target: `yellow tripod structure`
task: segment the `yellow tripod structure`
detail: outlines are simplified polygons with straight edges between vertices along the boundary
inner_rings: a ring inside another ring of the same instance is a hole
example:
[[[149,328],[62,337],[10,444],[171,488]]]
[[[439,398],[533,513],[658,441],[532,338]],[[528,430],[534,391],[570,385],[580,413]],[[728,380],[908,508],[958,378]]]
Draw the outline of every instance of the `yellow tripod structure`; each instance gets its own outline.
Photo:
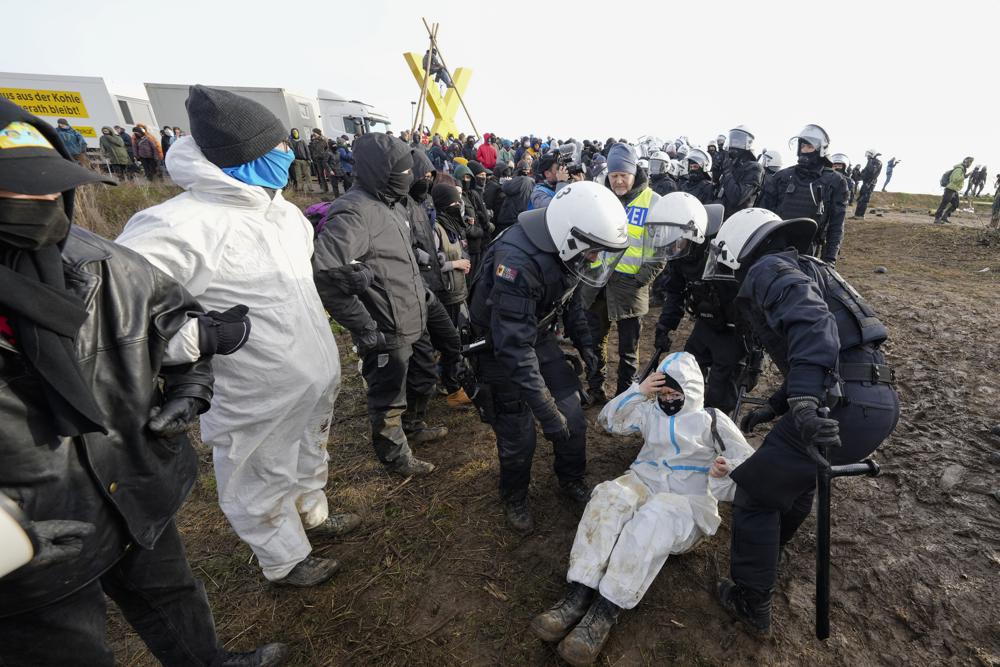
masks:
[[[461,67],[451,73],[453,85],[447,89],[443,99],[435,83],[429,86],[429,73],[423,68],[423,57],[414,52],[409,52],[402,54],[421,90],[421,99],[418,116],[422,119],[424,101],[429,106],[435,118],[431,133],[446,138],[450,133],[458,137],[459,131],[454,120],[460,105],[463,108],[477,136],[479,136],[478,130],[469,115],[462,96],[467,88],[472,75],[472,69]],[[436,42],[436,25],[433,31],[424,21],[431,38],[431,47],[445,63]],[[414,122],[419,125],[419,121]]]

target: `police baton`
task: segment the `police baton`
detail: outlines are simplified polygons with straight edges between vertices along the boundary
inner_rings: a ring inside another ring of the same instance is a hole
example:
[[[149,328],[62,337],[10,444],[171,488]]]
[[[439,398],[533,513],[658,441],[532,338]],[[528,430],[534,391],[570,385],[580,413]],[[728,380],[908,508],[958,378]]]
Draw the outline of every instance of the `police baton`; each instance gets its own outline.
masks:
[[[815,631],[817,639],[824,640],[830,636],[829,612],[830,608],[830,550],[831,528],[831,483],[834,478],[866,475],[874,477],[880,473],[879,465],[873,459],[867,459],[858,463],[834,466],[829,463],[830,457],[829,446],[817,447],[812,445],[809,449],[810,454],[817,462],[817,542],[816,565],[816,608]],[[819,410],[820,417],[829,418],[830,411],[827,406]]]

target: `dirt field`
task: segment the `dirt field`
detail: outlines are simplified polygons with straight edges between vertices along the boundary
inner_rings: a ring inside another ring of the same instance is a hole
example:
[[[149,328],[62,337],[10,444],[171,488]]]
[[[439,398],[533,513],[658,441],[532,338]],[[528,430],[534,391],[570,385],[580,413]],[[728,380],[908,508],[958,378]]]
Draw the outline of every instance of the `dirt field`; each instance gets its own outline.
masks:
[[[873,203],[886,212],[848,223],[840,270],[877,308],[892,332],[886,351],[897,372],[904,409],[896,434],[875,454],[884,471],[880,478],[839,480],[834,490],[832,638],[824,643],[813,639],[814,520],[809,518],[792,545],[793,559],[775,597],[775,637],[763,643],[747,637],[716,605],[711,590],[718,575],[728,570],[729,510],[725,505],[720,533],[688,555],[670,559],[642,603],[621,620],[601,658],[606,665],[797,665],[1000,664],[1000,467],[986,458],[1000,447],[997,380],[1000,375],[1000,248],[978,229],[982,221],[960,213],[949,227],[929,226],[926,209],[937,201],[878,195]],[[521,539],[505,528],[496,495],[497,467],[493,435],[468,412],[449,410],[442,399],[433,403],[432,416],[452,431],[446,442],[417,450],[439,468],[427,479],[403,481],[383,474],[371,449],[357,362],[348,339],[339,336],[345,376],[329,448],[331,507],[361,513],[365,526],[347,541],[316,544],[316,554],[341,559],[344,568],[329,585],[306,591],[273,588],[264,581],[249,549],[236,538],[217,507],[210,452],[201,447],[201,480],[178,518],[192,564],[208,590],[222,641],[241,650],[271,640],[292,645],[295,665],[558,665],[554,650],[527,631],[530,618],[560,597],[578,515],[557,501],[549,446],[540,438],[530,496],[538,526],[534,535]],[[591,484],[616,476],[628,467],[639,447],[637,440],[611,438],[598,430],[591,410],[588,474]],[[110,630],[122,665],[153,664],[140,641],[113,611]]]

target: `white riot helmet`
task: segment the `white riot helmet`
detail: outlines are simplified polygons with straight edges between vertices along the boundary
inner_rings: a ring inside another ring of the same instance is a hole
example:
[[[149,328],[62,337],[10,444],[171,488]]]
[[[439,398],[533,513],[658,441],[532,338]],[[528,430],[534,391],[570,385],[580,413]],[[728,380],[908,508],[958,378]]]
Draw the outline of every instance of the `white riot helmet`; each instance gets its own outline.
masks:
[[[876,157],[881,154],[879,153],[874,149],[868,149],[865,153],[865,157],[869,159],[871,159]]]
[[[643,262],[669,261],[687,256],[695,244],[705,243],[708,224],[708,215],[703,204],[691,194],[683,192],[673,192],[661,197],[650,210],[646,220],[643,238]]]
[[[691,148],[687,143],[682,143],[677,146],[676,153],[677,159],[682,161],[686,159]]]
[[[799,154],[800,143],[807,143],[813,147],[820,157],[826,157],[828,152],[830,140],[828,133],[820,126],[813,124],[808,124],[798,134],[790,138],[789,143],[789,148]]]
[[[761,153],[758,161],[764,169],[768,169],[776,171],[782,168],[782,159],[779,152],[772,150],[766,150]]]
[[[716,139],[715,142],[720,148],[725,144],[727,137],[723,134],[719,134]]]
[[[649,175],[654,176],[669,173],[669,166],[671,159],[665,152],[657,150],[658,151],[653,152],[649,158]]]
[[[686,173],[686,162],[682,162],[678,160],[669,160],[667,168],[667,173],[671,176],[676,179]]]
[[[728,140],[728,149],[740,149],[750,151],[752,150],[754,137],[753,133],[744,125],[739,125],[729,131]]]
[[[702,171],[707,173],[711,171],[712,165],[712,157],[706,152],[699,148],[692,148],[687,155],[687,163],[694,162],[700,165]]]
[[[637,161],[637,166],[643,170],[648,172],[649,168],[649,159],[645,157],[640,157]]]
[[[847,155],[842,153],[836,153],[831,156],[830,160],[833,165],[840,164],[844,165],[844,171],[850,169],[851,163]]]
[[[749,208],[736,212],[724,222],[716,237],[710,242],[709,253],[703,277],[707,279],[722,280],[737,280],[735,272],[744,266],[754,253],[769,236],[779,229],[784,230],[783,242],[798,249],[800,253],[808,253],[811,242],[817,228],[816,222],[807,218],[783,220],[776,214],[766,209],[758,208]]]
[[[582,181],[569,184],[560,189],[547,207],[524,212],[518,219],[529,239],[542,250],[557,253],[566,268],[586,284],[597,287],[605,285],[629,245],[628,224],[624,207],[609,189],[592,182]]]

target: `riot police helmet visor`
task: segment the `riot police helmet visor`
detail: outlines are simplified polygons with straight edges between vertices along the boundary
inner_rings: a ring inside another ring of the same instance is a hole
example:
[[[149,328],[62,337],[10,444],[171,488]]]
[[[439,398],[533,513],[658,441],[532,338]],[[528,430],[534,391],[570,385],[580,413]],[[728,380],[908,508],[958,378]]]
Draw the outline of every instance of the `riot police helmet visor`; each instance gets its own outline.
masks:
[[[579,278],[584,284],[595,287],[602,287],[606,285],[626,250],[604,250],[600,248],[592,248],[582,252],[567,260],[564,263],[568,271]]]
[[[703,279],[735,282],[737,280],[734,269],[721,262],[721,259],[726,251],[723,244],[722,248],[714,242],[709,245],[705,268],[703,272]]]

